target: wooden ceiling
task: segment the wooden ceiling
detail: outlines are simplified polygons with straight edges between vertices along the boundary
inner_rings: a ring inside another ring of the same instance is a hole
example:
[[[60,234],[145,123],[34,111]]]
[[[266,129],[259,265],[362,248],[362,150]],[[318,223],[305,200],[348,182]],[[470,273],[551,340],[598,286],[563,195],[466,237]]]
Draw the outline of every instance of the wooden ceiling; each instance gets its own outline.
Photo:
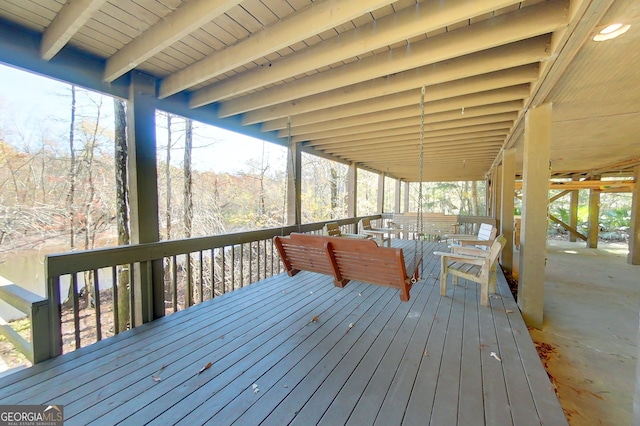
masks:
[[[640,162],[640,4],[637,0],[539,0],[519,1],[497,0],[322,0],[0,0],[0,30],[13,35],[0,42],[0,61],[77,83],[89,72],[99,73],[103,91],[110,91],[133,69],[157,78],[157,100],[180,104],[182,113],[198,119],[214,114],[209,123],[241,125],[249,133],[263,132],[266,139],[302,144],[304,150],[409,181],[435,181],[483,179],[500,160],[502,149],[514,147],[521,156],[525,110],[543,103],[553,102],[552,169],[558,175],[576,172],[623,170]],[[619,21],[633,25],[627,33],[611,41],[596,43],[591,37],[607,24]],[[84,55],[98,65],[82,70],[82,63],[69,59]],[[37,41],[37,58],[29,58],[28,36]],[[424,158],[422,171],[418,165],[421,139]]]

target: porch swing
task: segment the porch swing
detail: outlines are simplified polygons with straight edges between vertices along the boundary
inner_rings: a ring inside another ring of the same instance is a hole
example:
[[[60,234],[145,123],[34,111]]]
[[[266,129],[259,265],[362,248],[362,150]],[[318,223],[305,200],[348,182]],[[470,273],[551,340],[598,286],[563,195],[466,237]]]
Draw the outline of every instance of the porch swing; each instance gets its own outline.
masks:
[[[374,240],[364,239],[356,239],[305,234],[293,232],[288,236],[274,236],[273,241],[287,274],[292,277],[301,271],[309,271],[332,276],[336,287],[343,288],[350,280],[397,288],[401,301],[408,301],[410,297],[410,289],[422,276],[422,263],[424,255],[424,241],[421,237],[423,228],[422,207],[422,184],[424,129],[424,104],[425,86],[421,91],[421,119],[419,165],[419,184],[418,209],[416,229],[419,237],[415,239],[413,254],[407,263],[402,248],[380,247]],[[418,239],[420,239],[420,249],[418,252]],[[288,128],[290,134],[291,128],[289,123]]]

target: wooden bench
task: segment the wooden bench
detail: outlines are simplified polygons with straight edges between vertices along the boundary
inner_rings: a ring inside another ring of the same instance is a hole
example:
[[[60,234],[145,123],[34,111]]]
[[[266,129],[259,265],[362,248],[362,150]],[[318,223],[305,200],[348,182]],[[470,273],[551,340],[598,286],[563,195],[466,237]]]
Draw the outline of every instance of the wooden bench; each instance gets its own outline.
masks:
[[[445,234],[443,238],[451,239],[453,243],[462,246],[475,246],[486,250],[496,238],[497,230],[492,224],[482,223],[478,231],[477,235],[455,234]]]
[[[333,237],[293,233],[289,236],[284,237],[274,236],[274,242],[284,266],[289,276],[293,276],[302,270],[311,271],[333,276],[335,286],[342,287],[352,280],[391,287],[400,290],[400,299],[408,302],[412,285],[419,277],[419,267],[422,260],[416,254],[410,259],[409,264],[405,263],[404,251],[400,248],[380,247],[373,240]],[[411,271],[411,275],[407,275],[407,271]]]
[[[418,231],[418,213],[410,213],[394,214],[391,221],[392,226],[402,231],[405,238],[410,235],[421,237],[422,236],[439,241],[442,239],[444,234],[456,233],[459,225],[457,216],[453,215],[447,215],[440,213],[422,213],[422,229]]]
[[[493,242],[489,250],[486,251],[474,248],[458,247],[452,247],[452,253],[440,252],[433,252],[441,257],[440,295],[446,296],[447,280],[448,275],[452,275],[452,282],[456,286],[459,277],[481,284],[481,305],[488,306],[489,302],[489,293],[496,293],[496,280],[498,257],[506,242],[506,238],[500,234]]]

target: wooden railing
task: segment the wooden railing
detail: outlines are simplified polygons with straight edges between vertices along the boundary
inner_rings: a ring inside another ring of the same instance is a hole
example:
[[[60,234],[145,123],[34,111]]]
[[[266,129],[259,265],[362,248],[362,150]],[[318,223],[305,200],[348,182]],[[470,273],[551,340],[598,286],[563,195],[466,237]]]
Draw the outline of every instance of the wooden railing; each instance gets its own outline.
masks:
[[[49,255],[45,259],[45,275],[47,284],[49,319],[45,359],[57,356],[116,334],[121,330],[135,327],[154,318],[177,311],[280,273],[283,269],[272,244],[275,235],[287,235],[292,232],[321,233],[326,221],[307,224],[212,236],[115,247],[77,252]],[[363,218],[380,219],[380,214],[332,221],[338,223],[347,232],[356,232],[358,221]],[[119,313],[124,309],[123,303],[128,306],[127,325]],[[122,290],[128,292],[128,296],[123,298]]]
[[[40,362],[48,357],[47,339],[48,333],[48,322],[49,316],[47,300],[1,277],[0,278],[0,299],[27,315],[30,321],[30,340],[26,339],[11,327],[11,325],[4,319],[0,316],[0,333],[20,352],[32,363]]]

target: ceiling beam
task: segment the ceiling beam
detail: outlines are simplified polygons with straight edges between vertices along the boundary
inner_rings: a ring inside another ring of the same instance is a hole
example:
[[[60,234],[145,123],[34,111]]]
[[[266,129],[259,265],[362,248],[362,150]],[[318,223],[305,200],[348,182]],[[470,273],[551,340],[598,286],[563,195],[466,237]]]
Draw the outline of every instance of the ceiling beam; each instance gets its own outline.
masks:
[[[382,138],[386,136],[392,137],[397,135],[406,134],[414,135],[417,141],[419,137],[419,125],[413,128],[393,129],[389,131],[383,131],[367,133],[323,139],[328,142],[339,143],[349,143],[360,140],[368,140],[374,138]],[[505,121],[486,124],[461,127],[457,127],[453,129],[431,131],[424,136],[428,137],[435,137],[455,135],[466,134],[484,131],[497,130],[507,130],[512,126],[513,121]],[[308,144],[312,146],[313,144]]]
[[[568,0],[550,0],[481,22],[411,44],[410,49],[404,47],[393,49],[384,54],[377,54],[340,67],[291,82],[284,87],[280,86],[264,90],[260,92],[223,102],[220,108],[221,117],[239,114],[256,109],[346,86],[360,82],[434,63],[551,32],[567,23]]]
[[[104,76],[105,81],[111,82],[163,50],[229,10],[243,0],[190,0],[181,4],[177,9],[161,19],[156,23],[113,55],[107,61]]]
[[[507,136],[509,128],[495,130],[474,132],[471,137],[469,134],[449,135],[437,137],[431,137],[425,136],[424,141],[425,144],[430,144],[447,143],[470,140],[478,138],[494,138],[502,140]],[[419,139],[413,137],[408,139],[406,135],[398,135],[393,137],[373,138],[367,140],[348,142],[348,148],[357,148],[365,146],[374,146],[378,144],[403,143],[419,143]],[[323,143],[315,145],[312,143],[306,143],[302,145],[312,147],[315,149],[330,152],[341,147],[344,149],[345,143],[340,142],[336,143]]]
[[[420,95],[419,91],[404,92],[386,96],[376,99],[376,102],[362,101],[336,107],[314,113],[307,113],[300,116],[292,117],[293,127],[307,123],[329,122],[343,118],[363,115],[385,111],[389,111],[397,108],[412,107],[419,111]],[[512,101],[521,101],[530,95],[530,84],[525,84],[514,86],[434,101],[425,103],[425,115],[457,110],[462,112],[462,108],[468,108]]]
[[[312,140],[317,141],[335,137],[366,134],[364,135],[371,135],[375,133],[384,135],[385,132],[395,130],[399,133],[411,133],[420,131],[420,116],[407,118],[390,121],[382,121],[378,123],[362,125],[339,129],[330,129],[323,131],[293,137],[292,142],[303,142],[307,140]],[[497,114],[475,117],[466,117],[460,113],[455,120],[425,123],[425,131],[429,132],[439,130],[455,128],[506,121],[513,121],[518,117],[518,112],[514,111]]]
[[[472,54],[393,75],[359,83],[348,87],[342,88],[248,112],[243,115],[243,123],[250,124],[274,120],[278,121],[274,129],[286,128],[287,116],[295,116],[296,124],[306,123],[302,114],[313,111],[324,110],[340,105],[403,92],[427,86],[427,93],[431,93],[432,86],[477,75],[482,75],[501,70],[539,62],[552,55],[549,49],[550,37],[545,35]]]
[[[353,147],[349,145],[332,147],[332,148],[320,150],[323,152],[329,154],[336,154],[345,155],[353,153],[368,152],[366,151],[389,147],[400,147],[411,146],[419,149],[419,142],[414,140],[413,140],[394,143],[379,143],[365,146]],[[469,146],[493,144],[501,144],[504,138],[493,136],[495,137],[482,137],[463,139],[465,140],[439,142],[424,144],[423,146],[425,150],[439,148],[446,148],[462,146]]]
[[[270,26],[264,28],[251,36],[216,53],[212,54],[192,65],[165,78],[160,84],[159,97],[164,98],[181,91],[189,88],[232,70],[243,65],[333,28],[367,13],[390,4],[396,0],[326,0],[321,2],[312,3],[307,7]]]
[[[615,0],[603,0],[601,1],[583,1],[570,3],[578,5],[568,26],[554,34],[555,43],[552,47],[555,54],[551,60],[547,62],[541,72],[541,76],[532,89],[532,96],[526,101],[525,110],[529,109],[546,102],[548,96],[567,69],[584,44],[589,40],[593,30],[601,21]],[[505,142],[503,150],[512,148],[524,132],[524,117],[519,117]],[[492,169],[498,165],[502,156],[498,155],[491,167]]]
[[[60,11],[46,29],[43,33],[41,47],[41,57],[45,60],[51,60],[68,42],[77,32],[100,8],[106,0],[75,0],[73,1],[67,1]]]
[[[359,155],[348,154],[344,155],[339,153],[335,155],[344,158],[360,161],[373,161],[386,158],[397,158],[399,159],[409,157],[418,159],[419,153],[419,148],[395,149],[387,149],[374,150],[369,153],[357,154]],[[471,148],[467,147],[459,147],[452,149],[431,149],[424,152],[424,157],[433,158],[446,157],[455,155],[458,156],[462,153],[467,154],[469,158],[476,158],[480,155],[488,154],[492,159],[499,150],[499,146],[494,145],[485,147],[481,146]]]
[[[438,100],[476,93],[484,92],[532,82],[538,77],[538,64],[534,64],[463,79],[431,87],[431,85],[425,95],[425,103],[429,103]],[[306,128],[297,124],[297,119],[294,115],[292,118],[292,135],[305,134],[300,130]],[[329,124],[325,123],[313,123],[317,126],[322,125],[325,127],[338,128],[335,121],[344,121],[345,119],[331,120]],[[415,116],[415,98],[412,103],[412,109],[413,113],[407,116]],[[280,131],[284,138],[286,132]],[[264,130],[269,130],[269,128],[263,125]]]
[[[196,107],[242,94],[263,86],[281,81],[342,61],[395,44],[480,15],[517,3],[513,0],[492,0],[480,1],[456,0],[444,2],[437,0],[430,0],[400,10],[395,13],[373,21],[368,24],[340,34],[301,52],[270,63],[269,68],[255,68],[198,90],[192,94],[191,106]],[[355,5],[362,2],[350,2]]]
[[[328,128],[337,129],[396,120],[407,118],[413,118],[419,120],[420,116],[416,106],[413,105],[388,111],[376,112],[369,114],[343,118],[327,122],[322,122],[301,126],[292,127],[291,135],[301,135],[314,133]],[[465,118],[470,118],[515,111],[519,111],[522,107],[523,102],[520,100],[511,101],[479,106],[475,107],[465,108],[464,113],[460,110],[454,110],[425,115],[424,119],[426,124]],[[278,135],[284,138],[288,137],[288,131],[279,131]],[[267,130],[264,125],[262,129]]]

